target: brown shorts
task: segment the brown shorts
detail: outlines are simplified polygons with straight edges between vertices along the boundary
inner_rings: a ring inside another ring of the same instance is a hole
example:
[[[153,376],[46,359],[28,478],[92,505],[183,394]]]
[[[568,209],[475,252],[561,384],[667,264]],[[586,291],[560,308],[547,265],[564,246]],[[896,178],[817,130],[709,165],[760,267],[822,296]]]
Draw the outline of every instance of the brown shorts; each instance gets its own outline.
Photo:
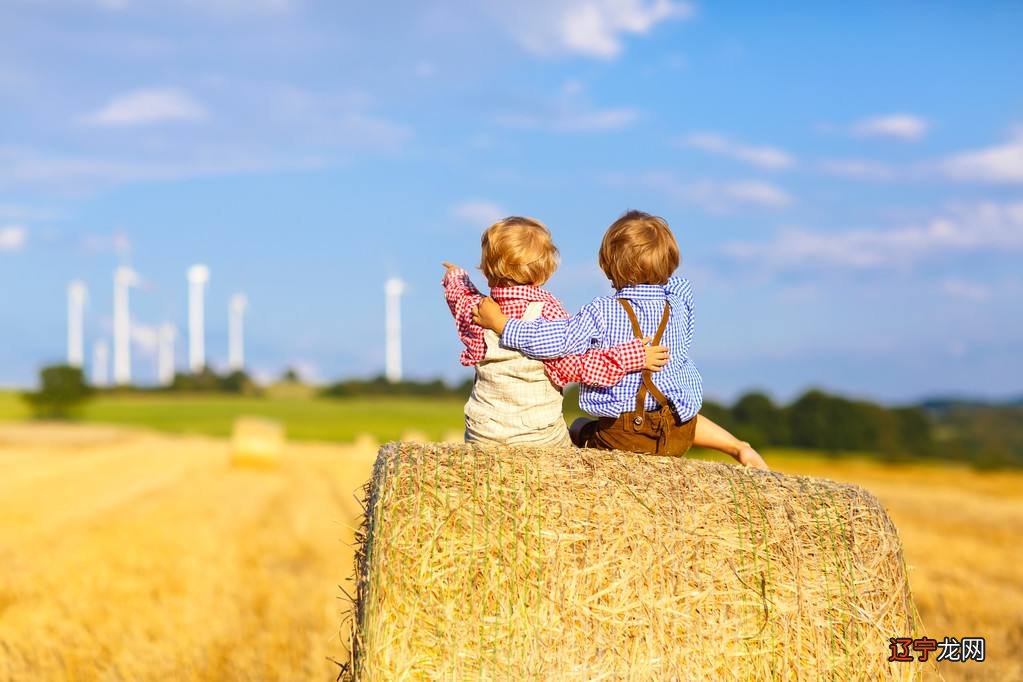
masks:
[[[576,446],[605,450],[617,450],[647,454],[678,456],[684,455],[691,447],[695,438],[696,417],[691,418],[685,422],[679,423],[666,412],[657,410],[644,413],[644,427],[641,431],[634,426],[635,412],[624,413],[617,418],[605,417],[590,421],[582,426],[577,433],[573,433],[573,442]]]

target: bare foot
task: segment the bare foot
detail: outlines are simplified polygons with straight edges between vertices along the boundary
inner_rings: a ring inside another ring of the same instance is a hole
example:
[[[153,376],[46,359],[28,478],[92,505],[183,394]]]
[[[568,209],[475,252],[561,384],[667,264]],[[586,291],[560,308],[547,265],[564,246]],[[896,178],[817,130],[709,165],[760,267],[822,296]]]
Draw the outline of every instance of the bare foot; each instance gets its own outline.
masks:
[[[742,465],[768,471],[771,470],[764,460],[749,443],[744,442],[741,447],[736,458]]]

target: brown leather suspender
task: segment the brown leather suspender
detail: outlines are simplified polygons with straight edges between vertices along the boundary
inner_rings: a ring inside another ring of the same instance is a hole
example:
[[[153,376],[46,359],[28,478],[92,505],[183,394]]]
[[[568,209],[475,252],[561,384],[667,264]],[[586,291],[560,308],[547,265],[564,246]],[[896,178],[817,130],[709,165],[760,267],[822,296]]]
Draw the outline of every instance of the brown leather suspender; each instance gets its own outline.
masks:
[[[636,426],[642,425],[646,402],[647,392],[652,395],[662,409],[671,406],[667,398],[657,387],[652,380],[652,371],[644,368],[641,375],[641,382],[637,391],[635,413],[633,421]],[[619,302],[625,310],[630,320],[634,334],[637,339],[642,339],[644,336],[634,309],[630,303],[624,298],[617,298]],[[664,309],[658,328],[652,341],[653,345],[659,345],[670,316],[670,305],[666,299]]]

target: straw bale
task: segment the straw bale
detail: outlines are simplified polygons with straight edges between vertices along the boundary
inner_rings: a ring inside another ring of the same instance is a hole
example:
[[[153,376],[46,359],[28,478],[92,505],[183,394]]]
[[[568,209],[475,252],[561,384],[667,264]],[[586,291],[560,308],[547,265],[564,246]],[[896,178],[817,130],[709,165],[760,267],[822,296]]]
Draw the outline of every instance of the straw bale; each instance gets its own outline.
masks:
[[[273,468],[279,466],[285,440],[285,434],[283,425],[273,420],[256,417],[238,417],[233,424],[230,461],[233,466],[249,466]]]
[[[353,441],[353,448],[360,452],[365,452],[369,454],[378,449],[379,445],[379,441],[373,434],[366,432],[360,432]]]
[[[429,436],[423,432],[415,429],[411,429],[403,432],[401,438],[403,442],[427,443],[431,440]]]
[[[446,430],[442,436],[441,441],[446,444],[459,444],[465,442],[464,434],[464,430]]]
[[[576,449],[482,448],[470,445],[391,443],[380,449],[366,493],[366,515],[359,540],[349,676],[359,680],[429,679],[706,680],[915,679],[918,664],[888,663],[889,637],[919,634],[898,534],[878,500],[861,488],[820,479],[758,471],[703,461]]]

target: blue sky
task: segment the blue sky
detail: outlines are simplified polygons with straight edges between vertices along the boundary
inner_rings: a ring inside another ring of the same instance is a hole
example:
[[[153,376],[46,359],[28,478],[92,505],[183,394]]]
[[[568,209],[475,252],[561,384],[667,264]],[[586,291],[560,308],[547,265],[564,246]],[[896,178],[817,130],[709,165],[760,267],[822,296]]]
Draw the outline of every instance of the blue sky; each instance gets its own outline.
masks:
[[[494,218],[509,213],[537,216],[551,227],[564,259],[549,288],[575,308],[609,289],[595,262],[602,231],[623,209],[640,208],[666,217],[679,239],[698,305],[694,355],[711,395],[725,400],[757,387],[785,400],[811,385],[894,402],[942,392],[998,397],[1023,392],[1023,80],[1022,6],[1017,3],[688,3],[665,0],[343,3],[306,0],[10,0],[0,5],[0,287],[0,385],[27,385],[40,365],[64,357],[65,288],[76,277],[88,285],[87,346],[110,336],[113,269],[128,263],[144,280],[132,294],[135,377],[155,380],[152,329],[167,321],[186,332],[186,267],[200,261],[211,268],[207,347],[213,365],[226,363],[227,300],[236,291],[248,295],[247,353],[250,369],[266,378],[293,364],[314,380],[382,371],[383,280],[398,274],[410,284],[404,302],[406,372],[411,376],[461,379],[459,344],[438,288],[444,259],[475,267],[481,230]]]

